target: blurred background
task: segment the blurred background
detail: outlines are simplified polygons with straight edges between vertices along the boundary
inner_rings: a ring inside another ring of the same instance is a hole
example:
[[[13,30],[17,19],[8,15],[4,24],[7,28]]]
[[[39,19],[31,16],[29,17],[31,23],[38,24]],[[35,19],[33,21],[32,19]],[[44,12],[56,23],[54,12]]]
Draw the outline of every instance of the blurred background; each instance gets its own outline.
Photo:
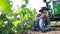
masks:
[[[40,12],[37,12],[43,7],[49,8],[47,9],[48,11],[47,12],[47,16],[50,16],[51,20],[51,25],[56,26],[56,24],[60,25],[59,19],[60,21],[59,17],[60,19],[60,0],[0,0],[0,34],[27,34],[29,30],[30,29],[34,27],[34,24],[33,26],[35,19],[35,15]],[[55,3],[56,3],[56,4],[55,5]]]

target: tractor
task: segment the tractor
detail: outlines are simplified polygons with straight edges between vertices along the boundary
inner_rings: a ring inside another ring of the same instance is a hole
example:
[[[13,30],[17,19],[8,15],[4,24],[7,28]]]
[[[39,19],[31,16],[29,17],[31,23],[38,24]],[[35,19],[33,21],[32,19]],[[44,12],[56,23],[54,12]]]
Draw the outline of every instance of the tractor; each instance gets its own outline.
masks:
[[[55,24],[55,27],[56,25],[60,25],[60,0],[51,0],[47,2],[47,0],[43,0],[44,3],[46,4],[47,12],[49,17],[50,17],[51,25],[53,23]],[[52,5],[49,5],[50,3],[52,3]],[[53,21],[55,21],[53,22]],[[52,7],[52,8],[51,8]],[[54,23],[55,22],[55,23]]]

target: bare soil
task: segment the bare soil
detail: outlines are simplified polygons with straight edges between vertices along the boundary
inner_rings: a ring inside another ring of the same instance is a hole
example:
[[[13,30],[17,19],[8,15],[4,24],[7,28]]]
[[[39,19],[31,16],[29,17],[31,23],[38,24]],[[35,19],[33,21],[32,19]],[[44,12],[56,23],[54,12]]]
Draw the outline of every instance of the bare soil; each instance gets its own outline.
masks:
[[[29,30],[28,33],[29,34],[60,34],[60,27],[51,27],[51,30],[47,31],[44,32],[40,31]]]

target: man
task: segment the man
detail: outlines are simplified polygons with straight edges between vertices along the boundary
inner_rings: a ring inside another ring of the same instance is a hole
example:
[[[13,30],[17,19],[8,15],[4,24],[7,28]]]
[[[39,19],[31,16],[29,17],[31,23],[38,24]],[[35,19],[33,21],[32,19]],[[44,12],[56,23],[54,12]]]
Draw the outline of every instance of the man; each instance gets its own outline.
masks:
[[[40,12],[40,13],[36,15],[35,20],[38,21],[39,21],[39,26],[41,30],[49,30],[49,28],[48,24],[49,20],[47,16],[46,15],[47,8],[46,7],[42,7],[42,9],[38,11]]]

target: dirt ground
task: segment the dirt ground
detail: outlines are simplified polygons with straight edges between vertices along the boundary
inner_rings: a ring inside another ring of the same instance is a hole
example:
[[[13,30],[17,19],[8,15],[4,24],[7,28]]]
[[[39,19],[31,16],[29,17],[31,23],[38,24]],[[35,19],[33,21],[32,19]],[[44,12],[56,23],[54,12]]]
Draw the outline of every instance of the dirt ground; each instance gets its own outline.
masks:
[[[32,33],[32,31],[29,33],[27,34],[60,34],[60,31],[53,31],[42,33],[44,32],[38,31],[40,32],[33,31]]]
[[[40,31],[29,30],[28,33],[29,34],[60,34],[60,27],[51,27],[51,30],[49,31],[44,32]]]

